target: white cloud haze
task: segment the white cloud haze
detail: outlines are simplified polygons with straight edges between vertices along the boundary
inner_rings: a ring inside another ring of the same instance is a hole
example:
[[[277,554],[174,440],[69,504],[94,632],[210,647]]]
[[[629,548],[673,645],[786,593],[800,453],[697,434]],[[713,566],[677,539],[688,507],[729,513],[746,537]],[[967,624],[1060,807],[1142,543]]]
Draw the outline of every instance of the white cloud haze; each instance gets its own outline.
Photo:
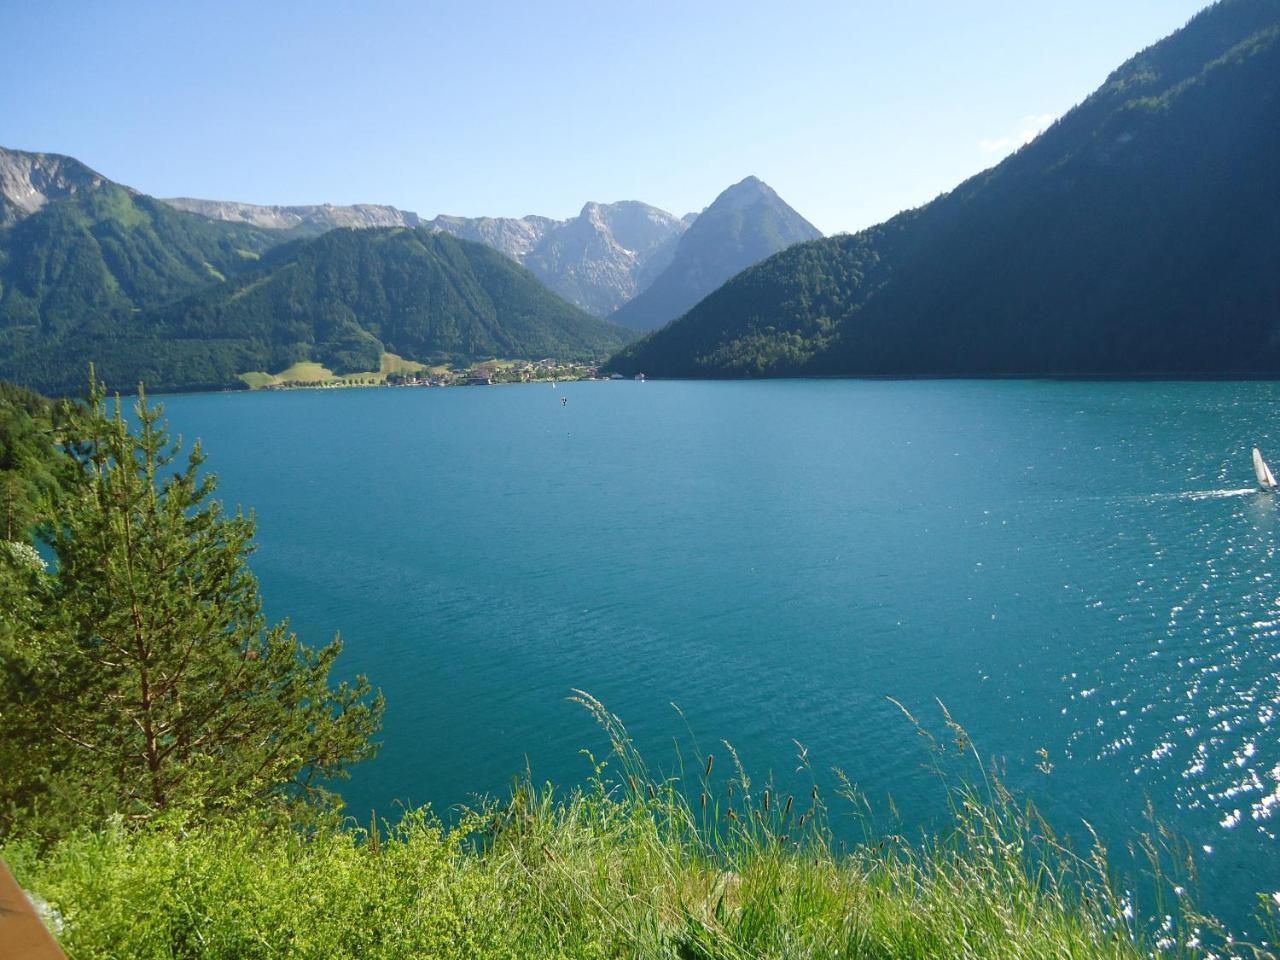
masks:
[[[978,141],[977,147],[986,154],[1006,154],[1030,142],[1053,123],[1057,118],[1056,114],[1046,113],[1045,114],[1024,116],[1018,123],[1018,132],[994,138],[985,138]]]

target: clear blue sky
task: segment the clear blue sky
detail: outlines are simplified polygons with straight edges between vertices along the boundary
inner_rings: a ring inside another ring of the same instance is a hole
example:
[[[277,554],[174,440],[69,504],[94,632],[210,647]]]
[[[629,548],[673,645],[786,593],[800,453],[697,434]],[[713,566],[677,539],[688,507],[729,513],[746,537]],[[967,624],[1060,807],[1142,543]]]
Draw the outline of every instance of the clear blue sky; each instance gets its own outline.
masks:
[[[1081,100],[1127,57],[1182,25],[1206,0],[828,0],[777,2],[707,0],[466,2],[233,0],[203,3],[42,0],[0,0],[0,145],[71,154],[110,177],[150,193],[270,203],[379,202],[430,214],[572,216],[586,200],[641,199],[677,213],[702,209],[729,183],[756,173],[825,232],[855,230],[929,199],[999,159],[1039,124]]]

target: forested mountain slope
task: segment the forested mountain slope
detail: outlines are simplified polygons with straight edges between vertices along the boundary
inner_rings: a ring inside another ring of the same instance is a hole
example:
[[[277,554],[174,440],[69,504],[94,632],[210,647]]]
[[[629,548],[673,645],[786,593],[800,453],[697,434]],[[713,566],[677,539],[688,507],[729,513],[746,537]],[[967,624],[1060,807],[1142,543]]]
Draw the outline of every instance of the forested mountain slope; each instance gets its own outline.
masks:
[[[217,388],[240,385],[239,373],[280,370],[299,360],[319,361],[339,372],[377,370],[384,349],[412,359],[469,360],[492,356],[598,360],[626,343],[628,333],[581,311],[545,288],[530,272],[490,248],[425,228],[341,229],[285,244],[289,233],[189,213],[95,175],[0,229],[0,376],[52,394],[82,390],[90,362],[107,383],[127,389],[143,380],[153,389]]]
[[[1280,35],[1280,0],[1223,0],[1115,71],[1102,87],[1027,147],[932,203],[857,234],[796,246],[735,277],[670,326],[625,351],[610,362],[617,371],[667,376],[768,376],[806,374],[941,375],[1243,373],[1280,371]]]
[[[528,271],[491,248],[422,228],[339,229],[310,240],[296,241],[269,253],[258,267],[153,314],[153,326],[180,338],[221,337],[258,358],[245,369],[278,370],[298,360],[316,360],[340,373],[376,369],[383,350],[420,360],[469,360],[487,357],[555,357],[563,359],[600,359],[626,341],[626,331],[586,314],[547,289]]]
[[[121,354],[141,314],[217,282],[252,264],[281,237],[243,224],[222,223],[174,210],[161,202],[103,179],[61,199],[50,200],[37,211],[0,230],[0,376],[47,391],[62,392],[83,386],[94,343],[104,345],[108,354]]]

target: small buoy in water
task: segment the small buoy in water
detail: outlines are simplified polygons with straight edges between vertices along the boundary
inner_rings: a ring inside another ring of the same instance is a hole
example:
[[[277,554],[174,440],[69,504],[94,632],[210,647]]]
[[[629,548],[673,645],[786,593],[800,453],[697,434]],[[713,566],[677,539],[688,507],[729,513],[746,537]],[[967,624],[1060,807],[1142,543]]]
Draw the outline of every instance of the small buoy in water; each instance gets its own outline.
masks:
[[[562,406],[563,406],[567,405],[568,399],[567,397],[563,397],[562,396],[561,401]]]

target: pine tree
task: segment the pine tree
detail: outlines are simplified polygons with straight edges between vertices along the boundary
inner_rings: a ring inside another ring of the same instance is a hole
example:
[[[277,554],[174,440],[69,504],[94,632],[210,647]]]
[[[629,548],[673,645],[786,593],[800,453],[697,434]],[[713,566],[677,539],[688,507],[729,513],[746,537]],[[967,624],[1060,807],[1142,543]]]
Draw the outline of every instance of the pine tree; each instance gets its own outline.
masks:
[[[175,807],[204,813],[226,805],[258,804],[297,813],[335,801],[326,784],[346,775],[350,765],[373,754],[384,702],[363,677],[333,686],[328,675],[342,648],[339,638],[319,650],[306,647],[283,624],[267,625],[256,580],[247,566],[255,526],[251,516],[227,514],[213,497],[215,482],[197,442],[181,467],[175,466],[180,445],[170,442],[158,408],[140,395],[136,405],[137,430],[130,430],[119,400],[109,410],[100,387],[92,384],[88,403],[71,415],[69,454],[79,468],[78,480],[56,509],[47,542],[55,557],[51,573],[25,572],[25,604],[15,605],[25,622],[0,631],[5,711],[0,721],[7,756],[27,756],[25,774],[7,770],[0,792],[17,814],[39,810],[44,833],[58,820],[119,814],[141,820]]]

